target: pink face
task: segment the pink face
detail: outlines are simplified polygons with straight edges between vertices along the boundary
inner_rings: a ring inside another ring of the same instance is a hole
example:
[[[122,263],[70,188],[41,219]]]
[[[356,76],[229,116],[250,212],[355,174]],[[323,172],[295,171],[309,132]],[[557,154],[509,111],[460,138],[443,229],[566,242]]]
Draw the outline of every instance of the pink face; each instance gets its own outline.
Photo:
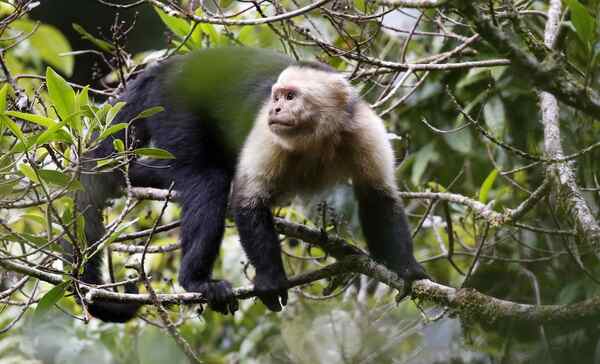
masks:
[[[271,99],[270,99],[268,123],[271,130],[277,134],[294,134],[302,131],[306,131],[310,130],[313,123],[311,119],[312,113],[308,102],[299,88],[292,84],[275,84],[272,88]]]

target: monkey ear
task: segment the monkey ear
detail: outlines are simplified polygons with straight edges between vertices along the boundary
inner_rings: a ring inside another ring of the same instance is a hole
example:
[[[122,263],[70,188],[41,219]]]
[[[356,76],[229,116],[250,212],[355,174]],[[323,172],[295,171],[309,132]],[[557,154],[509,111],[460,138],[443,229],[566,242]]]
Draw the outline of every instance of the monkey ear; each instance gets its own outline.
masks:
[[[338,105],[344,107],[350,104],[354,98],[354,91],[352,87],[347,80],[343,78],[340,78],[335,80],[332,84],[332,88],[334,91],[334,96]]]

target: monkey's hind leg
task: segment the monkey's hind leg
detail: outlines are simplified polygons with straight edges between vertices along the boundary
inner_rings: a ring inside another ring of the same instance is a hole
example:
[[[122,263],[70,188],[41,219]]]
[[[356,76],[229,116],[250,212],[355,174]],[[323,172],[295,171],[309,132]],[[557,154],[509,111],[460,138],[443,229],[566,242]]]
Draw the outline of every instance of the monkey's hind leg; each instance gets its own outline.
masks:
[[[356,184],[355,189],[359,204],[359,217],[369,250],[374,259],[384,264],[389,268],[393,270],[409,284],[416,280],[429,278],[425,270],[416,260],[413,253],[413,243],[409,227],[401,201],[397,197],[372,187]]]
[[[182,260],[179,275],[179,282],[187,291],[200,292],[206,297],[210,308],[223,314],[234,313],[238,308],[238,302],[233,294],[232,285],[228,281],[212,279],[212,271],[214,263],[218,255],[224,231],[224,227],[230,184],[230,177],[227,172],[220,170],[205,170],[199,174],[180,176],[176,176],[176,188],[180,193],[180,198],[183,208],[183,213],[181,226]]]

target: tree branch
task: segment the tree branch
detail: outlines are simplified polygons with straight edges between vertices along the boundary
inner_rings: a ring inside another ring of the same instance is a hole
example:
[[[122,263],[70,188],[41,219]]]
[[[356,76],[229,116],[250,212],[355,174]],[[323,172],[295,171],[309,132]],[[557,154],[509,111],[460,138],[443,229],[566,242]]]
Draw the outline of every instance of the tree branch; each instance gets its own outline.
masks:
[[[600,244],[600,227],[577,184],[573,162],[551,164],[549,171],[556,185],[564,191],[569,208],[575,220],[577,228],[587,240],[596,245]],[[561,136],[559,120],[559,106],[555,96],[547,92],[539,92],[542,115],[542,122],[544,126],[544,149],[547,156],[553,159],[559,159],[565,157],[561,142]],[[549,49],[553,49],[559,29],[559,22],[561,11],[561,0],[552,0],[550,6],[544,34],[545,44]]]
[[[540,63],[534,55],[523,50],[521,46],[517,44],[503,31],[494,25],[490,19],[477,8],[478,2],[465,0],[455,1],[455,6],[474,26],[483,39],[487,40],[489,44],[511,60],[513,66],[524,75],[528,75],[525,79],[531,80],[535,86],[554,95],[564,103],[580,110],[595,118],[600,112],[600,94],[595,90],[584,87],[581,83],[577,82],[575,77],[566,70],[556,54],[547,51],[545,62]]]

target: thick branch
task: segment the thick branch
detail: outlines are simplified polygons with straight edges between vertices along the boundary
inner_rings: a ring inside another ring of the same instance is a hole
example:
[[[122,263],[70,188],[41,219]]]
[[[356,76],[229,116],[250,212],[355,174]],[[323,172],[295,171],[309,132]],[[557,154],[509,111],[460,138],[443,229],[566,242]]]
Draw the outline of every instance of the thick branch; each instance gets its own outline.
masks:
[[[493,225],[499,225],[514,222],[530,209],[532,204],[538,201],[547,191],[547,183],[543,183],[530,198],[514,209],[508,209],[503,213],[496,212],[490,207],[478,201],[462,195],[453,193],[433,192],[399,192],[400,196],[407,199],[437,199],[459,204],[464,205],[472,209],[476,214],[489,222]],[[163,200],[166,196],[166,191],[152,188],[132,188],[132,195],[140,199]],[[296,230],[288,230],[291,223],[300,231],[307,228],[302,225],[287,222],[282,219],[276,219],[276,222],[285,222],[285,225],[276,225],[282,234],[288,235],[294,235]]]
[[[145,0],[149,3],[161,9],[170,15],[181,18],[191,20],[198,23],[202,23],[226,25],[253,25],[266,24],[285,20],[305,14],[313,10],[318,8],[331,1],[332,0],[319,0],[302,8],[273,16],[261,18],[253,19],[234,20],[226,18],[216,17],[205,17],[192,14],[186,14],[180,11],[175,10],[168,5],[158,0]]]
[[[589,242],[597,244],[600,240],[600,228],[577,183],[574,168],[574,162],[564,162],[551,165],[549,170],[553,177],[556,185],[565,192],[569,208],[575,220],[577,228]],[[561,142],[561,136],[559,120],[559,106],[555,96],[547,92],[540,92],[539,95],[542,113],[542,122],[544,126],[544,149],[547,156],[553,159],[559,159],[565,156]],[[544,34],[545,44],[551,50],[554,46],[559,28],[559,21],[561,10],[561,0],[552,0],[550,6]]]
[[[538,305],[522,304],[490,297],[470,288],[457,289],[426,280],[414,282],[412,293],[413,297],[451,308],[458,314],[471,319],[489,323],[508,319],[517,320],[523,323],[552,323],[559,324],[583,322],[600,316],[600,296],[570,305]],[[319,270],[299,275],[290,279],[290,287],[306,284],[341,273],[355,272],[367,275],[392,287],[400,290],[404,289],[404,283],[396,274],[382,265],[374,262],[367,255],[348,255],[338,262]],[[149,294],[122,294],[107,290],[92,288],[82,285],[82,289],[87,291],[86,300],[103,300],[135,302],[146,304],[153,304]],[[6,269],[28,275],[53,284],[62,283],[60,276],[48,273],[7,260],[6,257],[0,257],[0,266]],[[157,299],[164,304],[192,304],[206,302],[200,293],[180,293],[178,294],[157,294]],[[255,296],[252,287],[242,287],[234,290],[238,298],[249,298]],[[300,230],[293,226],[292,231],[304,231],[308,234],[304,238],[320,235],[318,231],[312,229]],[[321,239],[309,242],[318,245]],[[340,238],[335,241],[344,242]]]
[[[577,322],[595,317],[600,315],[600,298],[594,298],[571,305],[533,305],[511,302],[485,295],[472,289],[457,289],[438,284],[428,280],[413,282],[413,297],[447,306],[464,317],[487,322],[509,319],[515,319],[525,323],[558,323]],[[352,272],[364,274],[404,292],[404,281],[395,273],[373,260],[360,249],[335,236],[324,236],[321,231],[277,218],[275,222],[277,231],[287,236],[297,238],[307,243],[317,245],[338,261],[319,270],[299,275],[290,279],[290,287],[300,286],[339,274]],[[457,194],[447,193],[402,193],[403,197],[415,198],[440,199],[469,206],[481,216],[498,224],[508,222],[513,216],[521,216],[548,190],[546,181],[524,202],[519,207],[504,214],[495,212],[482,203]],[[154,302],[149,294],[123,294],[82,284],[81,288],[86,294],[86,300],[104,300],[153,304],[157,299],[160,304],[191,304],[204,302],[203,296],[198,293],[157,294]],[[16,262],[9,257],[0,256],[0,265],[5,269],[37,278],[55,285],[62,282],[62,277]],[[131,192],[132,196],[154,199],[163,199],[167,197],[167,191],[146,188],[142,189],[135,188]],[[234,289],[236,296],[241,299],[255,296],[252,286]]]
[[[575,77],[566,70],[556,59],[556,55],[549,52],[543,64],[539,62],[535,56],[526,51],[507,34],[493,24],[491,20],[477,8],[478,2],[464,0],[455,2],[456,8],[474,25],[478,33],[502,54],[508,57],[516,68],[539,88],[554,95],[563,102],[586,113],[595,118],[600,112],[600,96],[597,91],[585,87],[577,81]]]
[[[379,3],[384,5],[395,6],[405,8],[419,8],[423,9],[432,8],[436,8],[441,6],[445,4],[448,0],[380,0]]]
[[[597,319],[600,314],[600,297],[595,297],[578,303],[566,305],[534,305],[517,303],[500,299],[485,295],[471,288],[455,289],[429,281],[418,281],[413,286],[413,297],[434,302],[440,305],[456,310],[463,318],[491,324],[507,320],[514,320],[524,324],[558,324],[581,323],[591,319]]]

